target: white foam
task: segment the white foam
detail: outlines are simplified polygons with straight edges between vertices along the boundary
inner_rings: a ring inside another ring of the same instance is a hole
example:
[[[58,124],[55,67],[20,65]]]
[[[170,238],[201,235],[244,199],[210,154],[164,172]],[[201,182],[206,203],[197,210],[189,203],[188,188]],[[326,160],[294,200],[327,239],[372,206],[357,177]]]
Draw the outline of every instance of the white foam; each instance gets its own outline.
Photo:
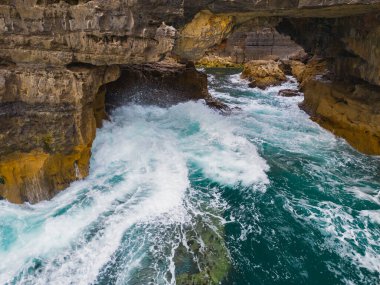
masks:
[[[378,253],[376,247],[378,243],[378,238],[377,233],[369,229],[369,224],[364,222],[364,229],[358,220],[368,216],[372,219],[378,221],[378,211],[362,211],[360,217],[354,217],[350,214],[350,210],[344,207],[331,202],[319,202],[317,206],[310,205],[306,200],[296,200],[292,201],[288,200],[286,207],[296,218],[302,220],[307,223],[320,230],[325,237],[325,246],[338,254],[344,259],[348,259],[355,263],[359,268],[365,268],[371,272],[380,272],[380,266]],[[298,214],[296,209],[301,207],[304,214]]]
[[[349,187],[348,186],[347,191],[351,192],[359,199],[370,201],[379,205],[380,205],[380,200],[379,191],[369,187]]]
[[[380,210],[363,210],[359,213],[364,217],[368,217],[374,222],[378,224],[380,224]]]
[[[229,117],[224,117],[210,110],[202,104],[196,103],[189,103],[176,106],[173,110],[177,119],[181,113],[183,118],[177,121],[181,124],[188,120],[198,124],[200,130],[189,137],[185,137],[180,140],[181,147],[187,155],[188,159],[196,163],[202,169],[204,174],[213,180],[225,184],[233,185],[239,183],[247,186],[257,182],[268,183],[266,172],[269,168],[265,161],[258,154],[255,146],[245,138],[236,134],[239,127],[230,123]]]
[[[255,147],[245,139],[233,133],[236,126],[230,125],[227,119],[198,102],[182,104],[166,109],[151,107],[131,106],[118,109],[113,115],[113,122],[107,122],[99,132],[94,145],[90,176],[84,180],[73,184],[70,188],[51,201],[32,206],[23,207],[5,205],[4,210],[0,215],[3,219],[7,217],[12,220],[9,224],[17,233],[17,240],[13,241],[11,248],[0,252],[0,284],[11,281],[14,276],[21,274],[21,281],[36,284],[88,284],[94,282],[102,267],[111,260],[113,254],[119,247],[124,233],[133,226],[140,224],[165,225],[190,222],[183,204],[184,196],[189,184],[187,162],[192,161],[210,178],[221,183],[232,184],[242,183],[248,185],[258,182],[268,182],[265,172],[268,168],[264,160],[258,155]],[[26,271],[35,257],[42,258],[44,265],[39,274],[31,275]],[[100,228],[90,240],[85,239],[83,234],[90,225],[95,223]],[[131,271],[140,264],[135,260],[123,274],[120,280],[125,280]],[[74,204],[64,215],[52,215],[63,206],[72,204],[76,200]],[[38,221],[41,225],[28,232],[27,227]],[[113,185],[110,181],[116,174],[122,180]],[[111,210],[111,215],[103,215]]]

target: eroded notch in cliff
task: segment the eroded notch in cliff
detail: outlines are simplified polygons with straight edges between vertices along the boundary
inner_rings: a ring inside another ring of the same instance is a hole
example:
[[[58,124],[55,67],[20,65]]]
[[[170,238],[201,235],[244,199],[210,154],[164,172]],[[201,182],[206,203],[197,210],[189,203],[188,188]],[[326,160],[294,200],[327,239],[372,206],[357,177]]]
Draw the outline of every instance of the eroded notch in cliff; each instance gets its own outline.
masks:
[[[182,102],[204,99],[208,102],[212,100],[207,88],[207,77],[204,73],[197,71],[194,65],[190,63],[186,65],[173,62],[160,62],[162,63],[126,65],[121,67],[121,75],[118,80],[107,84],[106,105],[107,112],[111,111],[115,108],[131,103],[145,105],[156,105],[162,107],[167,107]]]

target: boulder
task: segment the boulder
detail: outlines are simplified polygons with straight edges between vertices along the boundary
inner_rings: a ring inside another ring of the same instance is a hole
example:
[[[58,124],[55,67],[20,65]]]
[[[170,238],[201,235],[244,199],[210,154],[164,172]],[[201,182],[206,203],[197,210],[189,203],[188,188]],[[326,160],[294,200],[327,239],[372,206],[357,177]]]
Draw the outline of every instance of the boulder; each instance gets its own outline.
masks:
[[[250,81],[249,87],[257,87],[261,89],[264,89],[271,86],[279,85],[286,81],[286,75],[280,67],[280,63],[272,60],[254,60],[245,64],[241,77]]]

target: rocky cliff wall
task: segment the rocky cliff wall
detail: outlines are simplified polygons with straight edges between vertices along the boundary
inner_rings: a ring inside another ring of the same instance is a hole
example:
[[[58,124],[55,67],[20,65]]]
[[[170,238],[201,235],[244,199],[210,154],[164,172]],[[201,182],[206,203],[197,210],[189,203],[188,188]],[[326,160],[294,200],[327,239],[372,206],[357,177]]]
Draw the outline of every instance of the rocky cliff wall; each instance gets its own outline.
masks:
[[[2,86],[0,93],[0,174],[1,178],[0,195],[14,202],[28,201],[32,203],[51,198],[56,192],[65,188],[71,181],[85,177],[88,173],[88,165],[97,124],[96,119],[96,103],[103,95],[101,86],[118,78],[119,70],[117,66],[103,67],[94,67],[74,66],[69,68],[28,66],[14,66],[1,70]]]
[[[304,108],[317,122],[337,135],[343,137],[353,146],[360,151],[369,154],[380,155],[380,110],[379,106],[380,94],[380,18],[378,13],[369,13],[364,15],[331,19],[295,19],[287,20],[278,28],[292,35],[295,40],[305,47],[308,52],[317,55],[325,61],[327,67],[306,78],[302,84],[305,97]],[[310,64],[312,70],[313,63]]]
[[[72,181],[87,175],[91,145],[95,135],[95,130],[104,116],[104,104],[105,84],[116,80],[119,75],[118,65],[147,63],[159,61],[170,55],[182,61],[199,59],[209,49],[223,42],[241,24],[259,17],[291,18],[296,28],[305,23],[294,18],[314,18],[307,22],[311,27],[326,18],[337,31],[339,40],[326,45],[321,51],[308,48],[320,38],[304,25],[304,33],[311,37],[310,41],[297,37],[293,38],[312,53],[344,47],[348,55],[335,60],[331,53],[320,55],[329,57],[331,71],[348,80],[354,75],[361,81],[378,87],[378,45],[378,28],[366,28],[372,20],[366,16],[359,16],[352,22],[353,16],[369,13],[376,19],[380,6],[380,0],[351,1],[347,0],[318,1],[312,0],[267,0],[263,1],[243,0],[91,0],[2,0],[0,5],[0,195],[16,203],[27,201],[34,203],[49,198]],[[347,15],[347,20],[337,19]],[[284,32],[292,35],[290,29]],[[310,94],[316,93],[310,88]],[[336,34],[328,33],[331,37]]]
[[[299,58],[305,55],[303,48],[294,41],[293,41],[289,35],[279,33],[276,28],[282,18],[272,17],[260,17],[236,25],[228,37],[219,44],[206,51],[206,58],[203,58],[203,62],[207,58],[223,58],[235,64],[242,64],[252,60],[284,59],[293,58]]]

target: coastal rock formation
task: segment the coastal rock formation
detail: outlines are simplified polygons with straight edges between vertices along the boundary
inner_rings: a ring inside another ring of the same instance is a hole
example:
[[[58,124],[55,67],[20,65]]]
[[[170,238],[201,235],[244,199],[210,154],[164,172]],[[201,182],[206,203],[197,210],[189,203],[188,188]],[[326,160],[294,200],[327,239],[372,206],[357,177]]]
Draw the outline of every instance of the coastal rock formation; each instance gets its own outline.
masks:
[[[272,60],[268,61],[264,60],[254,60],[245,64],[241,77],[250,81],[249,87],[257,87],[261,89],[265,89],[266,87],[278,85],[286,81],[286,76],[280,67],[280,63]]]
[[[31,63],[61,66],[75,62],[90,63],[96,65],[105,65],[125,63],[140,63],[150,61],[156,61],[172,50],[176,33],[175,29],[166,23],[176,21],[182,16],[179,5],[175,0],[159,3],[148,1],[121,1],[115,0],[99,1],[52,1],[28,0],[26,1],[10,1],[6,4],[0,4],[0,56],[2,60],[17,63]]]
[[[4,0],[0,5],[0,196],[18,203],[26,201],[34,203],[51,197],[74,180],[87,175],[91,145],[95,135],[95,130],[105,116],[104,106],[107,83],[117,80],[120,66],[158,62],[172,56],[182,62],[195,61],[225,45],[225,50],[236,49],[233,43],[240,44],[236,39],[245,33],[243,27],[259,27],[257,31],[247,35],[241,42],[253,43],[252,48],[256,50],[267,44],[274,50],[283,45],[286,51],[290,39],[311,54],[324,58],[331,84],[326,84],[321,75],[308,76],[308,69],[298,72],[305,92],[305,104],[311,112],[316,112],[327,118],[313,102],[321,102],[313,99],[318,89],[329,95],[343,81],[350,87],[348,98],[355,98],[355,104],[364,104],[363,110],[370,113],[370,117],[363,116],[351,123],[348,133],[355,129],[353,125],[378,125],[376,109],[365,107],[375,98],[380,84],[379,71],[379,22],[380,0],[290,1],[212,0],[186,1],[170,0],[22,0]],[[363,126],[361,135],[370,139],[378,136],[377,129],[371,127],[372,137]],[[271,23],[270,30],[265,30],[265,23]],[[333,130],[350,140],[349,135]],[[378,153],[374,146],[369,153]],[[344,129],[348,124],[339,123]],[[336,115],[328,120],[334,122]],[[335,106],[329,112],[336,112]]]
[[[321,125],[335,134],[344,138],[354,147],[360,151],[367,154],[380,154],[380,88],[371,87],[366,84],[358,84],[354,86],[349,84],[320,79],[312,79],[307,82],[304,87],[305,99],[303,106],[311,115],[313,119]]]
[[[305,67],[301,81],[301,87],[305,96],[303,107],[318,122],[324,127],[347,140],[354,147],[365,154],[379,155],[380,133],[378,127],[380,123],[379,110],[377,105],[380,92],[379,48],[380,34],[380,21],[377,13],[359,16],[334,19],[293,19],[289,22],[288,30],[309,52],[317,55]],[[314,37],[307,37],[304,30],[306,26],[314,31]]]
[[[299,91],[291,89],[283,89],[278,92],[278,95],[284,97],[291,97],[300,96],[302,95]]]
[[[1,90],[0,95],[0,153],[1,157],[0,166],[0,195],[12,202],[20,203],[26,201],[33,203],[50,198],[58,191],[65,188],[74,180],[84,177],[88,174],[88,164],[97,124],[96,115],[97,102],[105,95],[101,86],[118,78],[120,69],[116,66],[104,67],[84,66],[80,65],[61,68],[57,67],[41,69],[37,66],[27,66],[12,66],[0,73]]]
[[[306,67],[306,66],[302,61],[296,60],[282,60],[280,63],[280,67],[286,75],[290,75],[295,77],[296,78],[298,82],[302,83]]]
[[[197,66],[209,68],[227,68],[240,67],[243,65],[235,63],[234,63],[231,57],[223,57],[212,55],[203,57],[198,61],[197,62]]]
[[[177,56],[188,59],[200,59],[208,48],[221,43],[230,33],[234,24],[234,17],[229,15],[217,15],[210,12],[211,11],[204,10],[195,15],[194,19],[181,30],[180,36],[176,42],[174,51]]]
[[[299,56],[305,54],[303,48],[291,39],[289,35],[281,34],[275,28],[281,20],[281,18],[260,17],[236,25],[229,36],[218,45],[213,47],[207,51],[207,56],[203,58],[199,61],[201,65],[210,66],[214,63],[217,68],[223,60],[230,62],[230,65],[235,64],[243,64],[252,60],[287,59]],[[218,61],[212,60],[214,58],[220,59]]]
[[[191,100],[200,100],[213,101],[208,92],[207,79],[207,75],[196,70],[193,64],[186,65],[173,62],[162,62],[139,65],[130,65],[122,67],[121,75],[119,79],[107,85],[106,108],[110,111],[115,108],[130,103],[134,103],[146,105],[155,105],[164,107]]]

